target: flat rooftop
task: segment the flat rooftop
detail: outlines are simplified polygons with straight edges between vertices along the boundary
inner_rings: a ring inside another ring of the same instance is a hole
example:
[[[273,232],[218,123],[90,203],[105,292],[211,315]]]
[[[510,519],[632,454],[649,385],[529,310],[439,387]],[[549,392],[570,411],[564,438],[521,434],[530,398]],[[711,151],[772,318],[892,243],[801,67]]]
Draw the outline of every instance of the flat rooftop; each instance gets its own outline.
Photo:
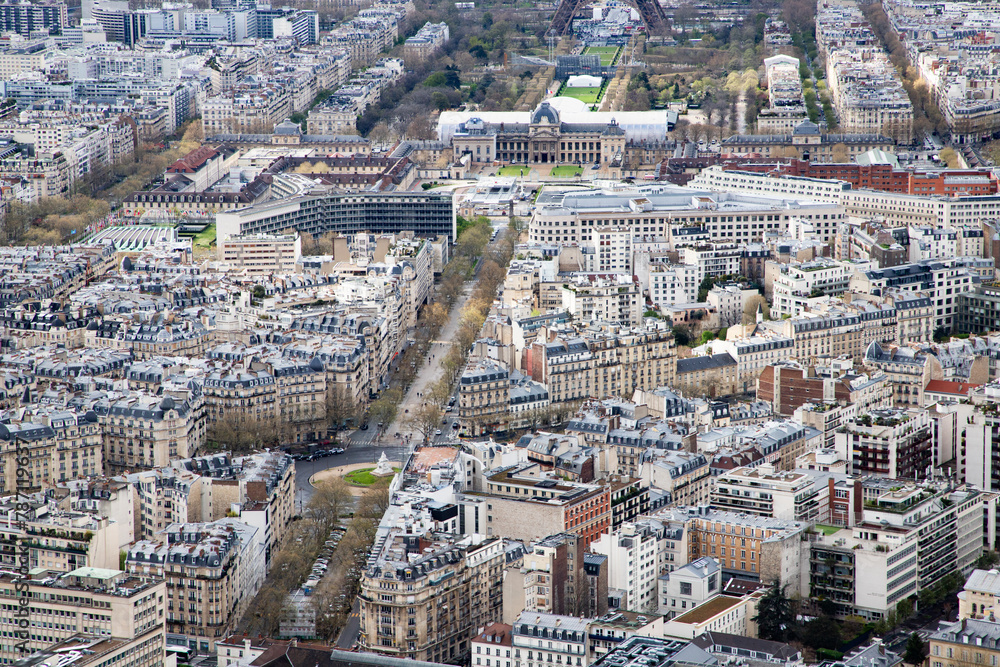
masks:
[[[674,619],[674,622],[695,624],[702,623],[736,606],[741,603],[742,599],[725,595],[720,595],[709,600],[692,610]]]

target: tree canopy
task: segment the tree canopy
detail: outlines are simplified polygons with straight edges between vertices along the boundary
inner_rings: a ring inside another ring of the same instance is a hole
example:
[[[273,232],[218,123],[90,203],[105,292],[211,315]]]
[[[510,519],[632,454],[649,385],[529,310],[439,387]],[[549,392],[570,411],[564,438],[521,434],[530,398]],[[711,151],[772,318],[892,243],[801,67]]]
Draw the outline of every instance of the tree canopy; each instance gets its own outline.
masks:
[[[794,625],[794,616],[790,602],[785,593],[785,588],[776,580],[765,594],[759,599],[757,615],[752,619],[758,626],[758,638],[773,641],[785,641]]]

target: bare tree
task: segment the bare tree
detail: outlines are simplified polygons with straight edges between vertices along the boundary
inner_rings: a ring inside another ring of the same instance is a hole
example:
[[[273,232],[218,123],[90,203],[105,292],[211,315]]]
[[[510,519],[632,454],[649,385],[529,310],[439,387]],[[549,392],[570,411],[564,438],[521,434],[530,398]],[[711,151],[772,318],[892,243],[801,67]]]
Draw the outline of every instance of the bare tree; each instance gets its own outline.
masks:
[[[761,295],[755,295],[749,299],[744,307],[743,318],[742,322],[745,325],[755,324],[758,305],[762,309],[764,320],[770,319],[770,308],[765,298]]]
[[[409,417],[406,421],[407,427],[421,434],[426,443],[430,441],[435,432],[440,426],[442,416],[442,412],[437,404],[428,403],[416,409]]]
[[[371,403],[368,413],[370,418],[387,426],[394,421],[398,412],[398,407],[403,399],[403,391],[396,387],[391,387],[383,392],[380,397]]]

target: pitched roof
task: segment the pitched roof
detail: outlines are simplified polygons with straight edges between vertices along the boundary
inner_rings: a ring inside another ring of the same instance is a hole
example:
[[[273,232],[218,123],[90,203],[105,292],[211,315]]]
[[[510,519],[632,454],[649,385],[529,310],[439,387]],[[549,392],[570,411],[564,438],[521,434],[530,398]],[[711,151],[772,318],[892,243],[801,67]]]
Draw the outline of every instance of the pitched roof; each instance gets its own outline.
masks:
[[[948,394],[959,396],[967,396],[971,390],[981,386],[981,384],[939,380],[929,380],[925,388],[925,392]]]
[[[172,173],[195,173],[207,162],[220,154],[218,150],[209,146],[203,146],[194,150],[167,167],[167,172]]]
[[[709,356],[700,356],[677,360],[677,373],[684,373],[717,368],[728,366],[736,366],[738,362],[728,353],[722,353]]]

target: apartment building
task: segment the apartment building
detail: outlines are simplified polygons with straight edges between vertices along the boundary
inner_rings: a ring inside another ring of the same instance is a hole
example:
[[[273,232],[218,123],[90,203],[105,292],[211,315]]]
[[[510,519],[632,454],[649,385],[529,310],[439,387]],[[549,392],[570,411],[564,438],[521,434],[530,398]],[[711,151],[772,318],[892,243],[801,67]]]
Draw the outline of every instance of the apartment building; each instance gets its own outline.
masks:
[[[928,660],[930,667],[959,667],[963,665],[977,664],[990,665],[1000,659],[1000,624],[991,620],[977,620],[963,618],[942,627],[928,637],[929,651]]]
[[[869,498],[864,509],[864,519],[852,528],[817,537],[810,545],[808,581],[803,580],[803,593],[825,597],[835,603],[838,616],[858,615],[871,620],[882,618],[895,609],[897,602],[934,584],[944,575],[955,570],[970,571],[984,546],[983,516],[994,501],[992,495],[966,489],[951,491],[909,484],[901,487],[894,481],[866,485],[865,495]]]
[[[838,113],[839,125],[845,133],[880,134],[887,136],[899,145],[910,145],[913,140],[913,109],[908,96],[903,88],[895,68],[881,49],[867,49],[856,51],[837,50],[827,55],[827,77],[834,106]],[[821,18],[816,25],[824,25]]]
[[[324,135],[328,136],[341,135],[356,131],[356,126],[358,111],[353,101],[349,102],[340,97],[334,97],[329,102],[311,109],[308,114],[307,123],[307,130],[310,135]]]
[[[966,334],[981,334],[1000,330],[1000,285],[987,283],[973,285],[969,291],[959,294],[954,319],[955,332]]]
[[[768,323],[769,327],[792,339],[794,343],[794,358],[802,362],[822,357],[860,357],[873,341],[884,345],[898,340],[900,316],[903,317],[904,326],[909,327],[913,320],[909,309],[895,307],[891,304],[869,303],[863,300],[856,300],[846,305],[826,300],[815,303],[809,311],[777,322]]]
[[[843,262],[826,258],[818,258],[809,262],[797,263],[768,262],[765,269],[765,286],[770,286],[771,300],[771,312],[773,317],[795,316],[809,310],[815,299],[825,296],[837,296],[846,291],[854,273],[872,268],[871,264],[866,262]]]
[[[328,387],[328,373],[319,357],[307,362],[294,359],[272,358],[265,362],[242,367],[236,366],[210,372],[203,381],[206,410],[209,422],[228,419],[237,424],[244,419],[273,424],[275,429],[283,433],[285,441],[299,441],[316,438],[317,434],[325,434],[325,403]],[[364,365],[359,357],[356,366]],[[356,373],[350,373],[352,379],[356,378]]]
[[[888,377],[893,389],[893,404],[900,408],[922,408],[924,404],[924,391],[927,384],[935,375],[940,373],[940,364],[932,354],[928,354],[916,347],[910,346],[883,346],[875,342],[866,350],[864,360],[866,364],[882,370]]]
[[[582,538],[575,533],[565,532],[543,538],[530,544],[526,550],[519,567],[507,567],[503,580],[504,621],[512,621],[523,611],[534,611],[559,615],[594,617],[604,614],[608,608],[609,562],[606,556],[586,552]]]
[[[668,502],[680,505],[696,505],[707,502],[712,484],[712,476],[709,464],[709,458],[703,453],[667,450],[655,451],[651,448],[645,452],[640,468],[644,483],[663,492],[667,497]]]
[[[11,495],[0,507],[0,518],[5,519],[5,525],[0,524],[0,539],[4,545],[0,552],[0,561],[7,570],[17,571],[20,561],[15,545],[28,541],[32,543],[28,564],[32,568],[44,568],[51,571],[67,572],[86,567],[113,569],[119,564],[118,557],[120,545],[124,544],[121,536],[129,533],[128,528],[109,518],[88,510],[82,511],[60,509],[53,500],[43,504],[31,503],[27,521],[23,521],[24,511],[18,509],[16,499]]]
[[[531,346],[529,352],[530,365],[528,369],[533,380],[547,386],[551,403],[570,402],[596,396],[630,395],[637,389],[651,390],[659,386],[672,385],[676,376],[676,345],[671,332],[664,323],[647,321],[644,326],[635,328],[596,325],[579,332],[578,336],[559,338],[549,341],[536,340]]]
[[[694,278],[697,286],[707,277],[720,277],[738,275],[742,259],[742,250],[738,244],[726,243],[710,243],[685,245],[679,249],[679,255],[685,265],[696,267]]]
[[[722,587],[720,566],[715,559],[702,557],[695,560],[664,575],[659,578],[659,613],[672,617],[683,614],[720,594]]]
[[[780,519],[808,522],[817,522],[820,493],[826,491],[825,485],[820,485],[814,475],[798,471],[786,472],[777,470],[771,464],[763,464],[754,468],[741,467],[716,477],[711,500],[712,506],[724,511],[743,512]]]
[[[486,478],[486,498],[482,501],[486,506],[486,534],[525,540],[535,540],[546,536],[564,532],[572,532],[580,536],[587,546],[610,528],[612,523],[611,500],[611,485],[573,483],[540,477],[538,464],[529,463],[494,473]]]
[[[166,391],[162,397],[136,392],[127,395],[110,393],[83,403],[96,418],[96,423],[102,435],[105,470],[111,475],[139,469],[169,466],[172,460],[187,457],[204,444],[206,433],[206,406],[201,392],[190,390],[177,393],[176,398]]]
[[[43,410],[22,413],[20,419],[13,419],[0,426],[0,475],[4,481],[3,490],[9,493],[28,490],[45,490],[61,482],[82,476],[97,475],[104,472],[102,430],[92,413],[69,410]],[[19,457],[27,457],[27,465],[17,465]]]
[[[608,584],[611,589],[617,589],[623,593],[622,608],[640,612],[656,612],[658,579],[663,568],[661,542],[663,538],[663,526],[657,521],[641,520],[636,522],[627,522],[614,531],[602,535],[590,545],[590,551],[608,557]]]
[[[490,360],[479,360],[468,364],[459,381],[459,420],[469,434],[476,435],[487,431],[504,420],[508,413],[510,404],[511,383],[507,369]]]
[[[633,280],[631,276],[618,273],[604,274],[585,274],[573,273],[563,279],[562,292],[562,307],[575,318],[585,322],[595,321],[613,323],[629,326],[638,326],[641,322],[644,305],[638,285]]]
[[[0,644],[0,662],[11,665],[28,652],[41,651],[57,643],[69,640],[81,634],[96,640],[128,640],[153,637],[162,654],[165,642],[165,581],[151,577],[132,576],[120,570],[91,567],[80,567],[68,572],[52,571],[41,567],[40,573],[23,582],[8,574],[0,575],[0,607],[6,612],[0,625],[9,637],[17,637],[18,619],[25,617],[15,615],[18,599],[26,596],[31,599],[27,618],[30,629],[24,649],[13,643]]]
[[[160,469],[144,474],[126,476],[131,483],[137,484],[143,519],[148,524],[161,523],[171,516],[176,523],[196,523],[220,520],[237,512],[241,522],[258,529],[255,537],[263,546],[267,564],[282,542],[296,512],[294,505],[294,485],[295,471],[293,459],[282,451],[266,451],[231,459],[226,453],[173,461],[171,469]]]
[[[67,192],[75,183],[78,178],[68,155],[62,151],[29,151],[27,146],[17,146],[15,150],[9,150],[0,155],[0,178],[19,178],[23,176],[32,175],[28,182],[31,192],[31,200],[36,200],[46,197],[57,197]]]
[[[689,396],[706,395],[713,397],[729,396],[737,393],[739,387],[737,362],[728,352],[676,360],[676,389]]]
[[[696,302],[700,282],[698,265],[684,264],[667,264],[657,263],[650,267],[647,294],[654,306],[661,309],[675,304]]]
[[[711,557],[718,561],[725,575],[764,582],[776,580],[798,590],[801,580],[800,565],[807,546],[800,540],[809,523],[709,509],[706,505],[695,508],[668,508],[651,515],[660,520],[681,522],[685,527],[688,551],[687,563],[703,557]]]
[[[473,641],[481,628],[500,621],[503,611],[501,590],[505,560],[505,542],[497,538],[456,540],[442,535],[427,534],[418,544],[406,539],[404,533],[393,531],[386,535],[380,551],[363,575],[360,596],[360,645],[365,649],[398,657],[439,662],[468,659]]]
[[[297,263],[301,258],[301,237],[296,234],[288,235],[247,234],[220,238],[218,245],[218,259],[237,270],[249,274],[290,274],[295,272]]]
[[[953,329],[960,294],[971,292],[977,282],[979,265],[990,266],[990,260],[976,260],[972,258],[954,258],[937,260],[925,260],[915,263],[895,267],[857,272],[850,279],[850,291],[866,294],[882,293],[890,288],[913,292],[926,291],[934,304],[934,327],[941,327],[948,331]]]
[[[176,324],[138,324],[117,319],[106,318],[98,322],[92,322],[88,327],[85,337],[87,347],[105,349],[131,351],[135,359],[144,360],[156,356],[204,356],[210,341],[210,335],[207,329],[196,320],[184,320]]]
[[[206,137],[224,134],[237,134],[270,133],[275,126],[293,113],[290,90],[271,82],[253,84],[243,84],[218,95],[207,98],[201,105],[203,130]]]
[[[834,445],[839,455],[851,462],[849,472],[860,475],[872,474],[893,479],[911,479],[924,476],[933,463],[932,450],[932,431],[930,419],[924,410],[908,410],[892,408],[870,410],[843,424],[835,435]]]
[[[518,661],[512,655],[512,626],[504,623],[492,623],[483,628],[481,633],[472,640],[472,665],[491,667],[516,667]]]
[[[671,619],[664,624],[664,635],[668,637],[691,640],[707,633],[722,633],[744,637],[755,637],[757,633],[756,623],[752,620],[756,616],[757,600],[763,595],[763,591],[756,591],[742,596],[722,594],[712,598],[692,610]]]
[[[418,61],[426,59],[443,46],[450,39],[450,32],[446,23],[435,24],[427,22],[411,37],[407,38],[404,44],[404,57],[408,60]]]
[[[163,531],[172,524],[212,518],[212,516],[202,517],[202,477],[188,470],[169,468],[163,468],[128,474],[123,477],[136,493],[133,512],[135,527],[134,540],[153,540],[155,535]]]
[[[590,663],[588,648],[588,633],[589,619],[525,611],[512,623],[513,631],[512,644],[516,653],[521,655],[520,664],[526,667],[546,667],[550,665],[567,665],[571,667],[587,667]]]
[[[65,3],[52,0],[37,3],[21,2],[6,2],[0,5],[0,31],[7,33],[15,33],[25,38],[29,38],[32,33],[44,32],[48,34],[51,28],[57,31],[61,28],[69,25],[67,7]]]
[[[230,635],[236,623],[241,618],[263,583],[265,562],[264,547],[258,540],[257,529],[230,518],[208,523],[173,524],[156,537],[160,542],[139,540],[127,552],[126,565],[128,573],[139,575],[152,575],[166,580],[166,614],[167,632],[171,639],[183,641],[194,653],[214,653],[215,642]]]
[[[790,359],[794,353],[794,339],[769,330],[765,330],[758,326],[751,335],[730,340],[712,342],[712,350],[713,354],[728,354],[736,361],[738,378],[737,391],[745,393],[755,390],[757,381],[762,371],[768,366]]]
[[[790,361],[768,367],[763,370],[759,379],[757,399],[769,402],[775,413],[785,416],[791,416],[801,407],[811,403],[820,411],[842,406],[856,406],[853,414],[858,414],[874,407],[891,407],[892,388],[887,375],[881,372],[865,373],[854,371],[853,363],[834,363],[827,367],[806,366]]]

